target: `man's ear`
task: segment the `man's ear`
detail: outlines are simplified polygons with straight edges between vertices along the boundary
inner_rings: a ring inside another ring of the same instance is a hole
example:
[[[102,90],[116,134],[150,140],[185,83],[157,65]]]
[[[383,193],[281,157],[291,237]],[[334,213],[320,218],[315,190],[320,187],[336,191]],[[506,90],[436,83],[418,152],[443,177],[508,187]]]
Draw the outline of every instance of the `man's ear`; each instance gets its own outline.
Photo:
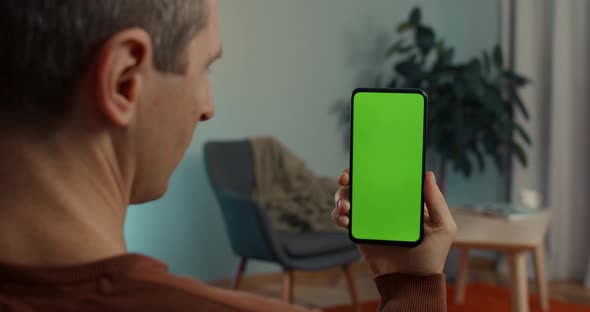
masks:
[[[141,92],[145,92],[145,84],[147,76],[153,68],[153,56],[151,40],[149,35],[144,29],[132,28],[120,32],[109,39],[101,48],[97,56],[98,60],[95,75],[95,83],[97,95],[97,107],[108,121],[118,126],[126,126],[134,118]]]

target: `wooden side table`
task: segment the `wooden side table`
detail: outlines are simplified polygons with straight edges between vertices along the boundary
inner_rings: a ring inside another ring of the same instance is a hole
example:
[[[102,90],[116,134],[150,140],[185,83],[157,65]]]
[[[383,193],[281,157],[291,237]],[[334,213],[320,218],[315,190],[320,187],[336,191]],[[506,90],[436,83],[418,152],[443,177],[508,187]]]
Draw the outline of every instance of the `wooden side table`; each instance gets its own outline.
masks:
[[[511,282],[513,312],[529,312],[528,297],[528,283],[526,265],[526,252],[533,252],[536,280],[539,296],[541,309],[546,312],[549,308],[548,289],[545,268],[544,240],[549,221],[550,213],[546,211],[522,220],[514,221],[505,220],[500,218],[486,216],[461,208],[455,208],[450,210],[458,227],[458,231],[452,247],[459,250],[460,254],[459,267],[456,285],[456,292],[455,301],[460,304],[464,299],[468,273],[469,257],[469,250],[474,249],[490,250],[503,252],[507,257]]]

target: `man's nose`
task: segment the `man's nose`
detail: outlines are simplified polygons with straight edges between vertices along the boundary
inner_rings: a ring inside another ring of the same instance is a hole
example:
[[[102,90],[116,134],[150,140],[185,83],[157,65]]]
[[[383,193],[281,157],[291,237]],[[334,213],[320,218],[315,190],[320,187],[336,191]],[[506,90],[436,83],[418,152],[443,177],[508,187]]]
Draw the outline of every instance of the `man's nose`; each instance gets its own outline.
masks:
[[[209,120],[214,117],[215,111],[215,106],[213,100],[211,100],[209,105],[207,105],[207,107],[205,111],[203,113],[200,118],[200,121],[205,121]]]

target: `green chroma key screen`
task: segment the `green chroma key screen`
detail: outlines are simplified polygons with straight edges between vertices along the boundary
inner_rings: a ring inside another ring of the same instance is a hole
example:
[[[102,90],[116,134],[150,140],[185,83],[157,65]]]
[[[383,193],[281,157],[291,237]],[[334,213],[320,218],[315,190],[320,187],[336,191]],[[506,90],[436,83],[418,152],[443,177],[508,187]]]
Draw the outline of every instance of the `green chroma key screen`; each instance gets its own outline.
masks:
[[[424,138],[427,97],[423,91],[411,89],[356,89],[352,97],[352,106],[350,183],[351,213],[350,236],[354,241],[406,245],[414,246],[420,243],[422,236],[423,199],[422,194],[424,167]]]

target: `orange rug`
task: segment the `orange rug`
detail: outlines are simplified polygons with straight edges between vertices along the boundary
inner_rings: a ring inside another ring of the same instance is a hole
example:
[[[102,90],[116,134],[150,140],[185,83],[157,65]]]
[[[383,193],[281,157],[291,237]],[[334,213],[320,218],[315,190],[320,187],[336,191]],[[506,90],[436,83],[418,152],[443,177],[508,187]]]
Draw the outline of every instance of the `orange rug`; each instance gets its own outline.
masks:
[[[473,283],[468,285],[466,292],[465,301],[462,305],[457,305],[453,303],[454,295],[454,289],[450,286],[447,292],[448,312],[468,312],[475,311],[484,312],[511,311],[511,298],[509,289],[481,283]],[[550,312],[590,312],[590,306],[577,305],[565,303],[557,300],[550,300]],[[338,306],[334,307],[323,308],[324,312],[354,312],[351,306]],[[369,311],[373,312],[377,311],[378,305],[378,301],[364,302],[362,311]],[[529,300],[530,302],[531,312],[541,311],[536,296],[530,296]]]

